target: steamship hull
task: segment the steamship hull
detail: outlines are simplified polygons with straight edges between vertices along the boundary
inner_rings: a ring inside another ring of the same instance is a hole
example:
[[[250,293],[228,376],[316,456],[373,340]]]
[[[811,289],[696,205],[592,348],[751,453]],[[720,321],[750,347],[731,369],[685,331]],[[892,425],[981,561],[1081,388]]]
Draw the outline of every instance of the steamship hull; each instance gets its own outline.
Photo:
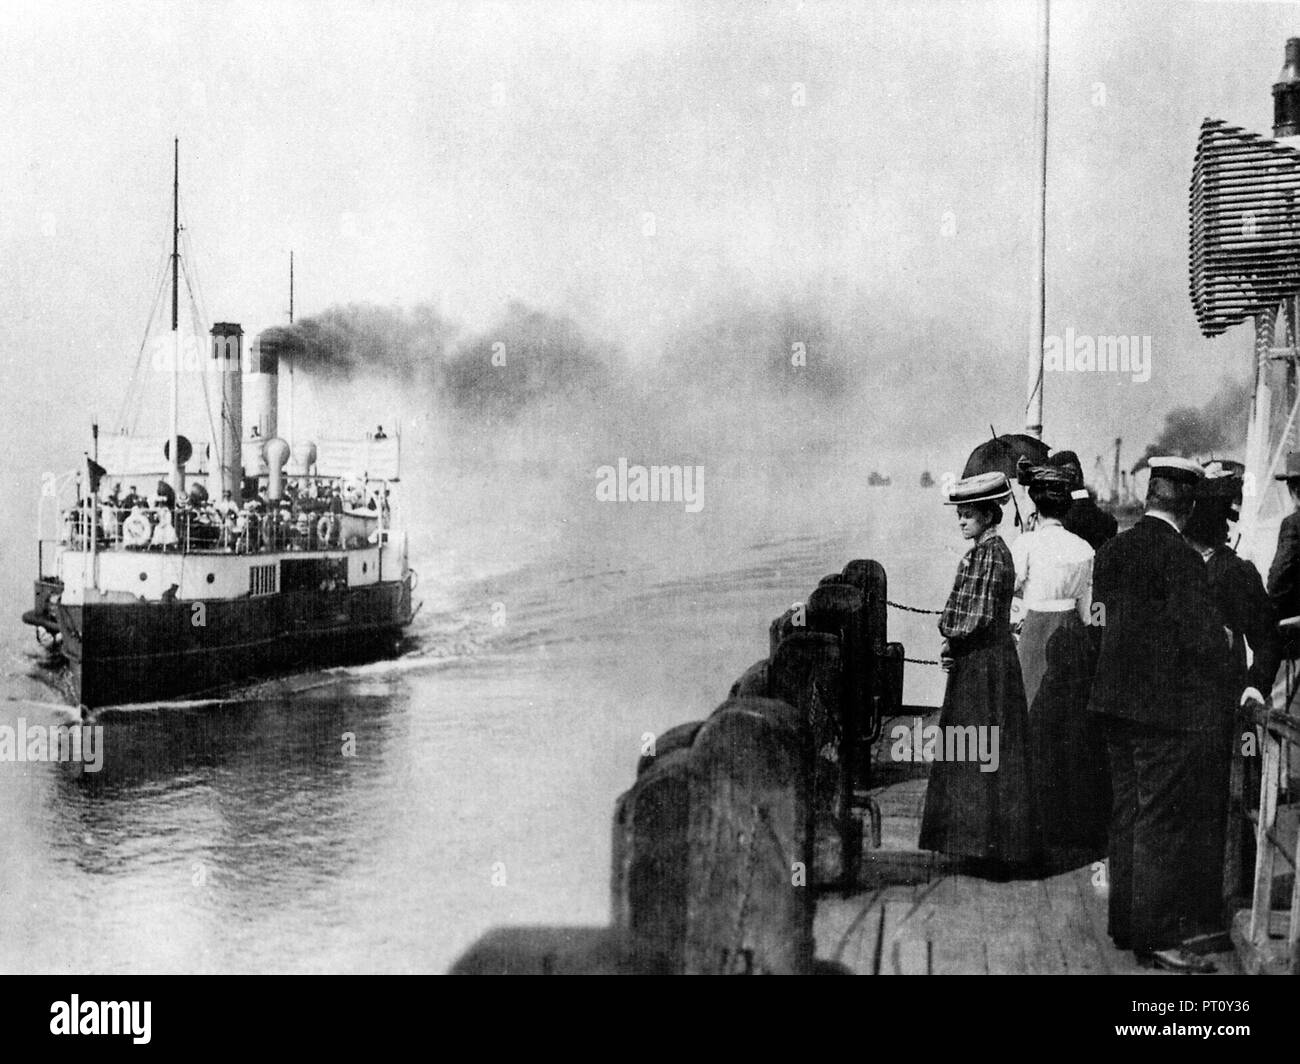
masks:
[[[75,700],[86,709],[216,695],[251,682],[294,672],[373,660],[394,654],[403,629],[413,619],[410,576],[403,579],[328,591],[302,590],[261,597],[206,602],[201,616],[190,602],[87,603],[55,607]]]

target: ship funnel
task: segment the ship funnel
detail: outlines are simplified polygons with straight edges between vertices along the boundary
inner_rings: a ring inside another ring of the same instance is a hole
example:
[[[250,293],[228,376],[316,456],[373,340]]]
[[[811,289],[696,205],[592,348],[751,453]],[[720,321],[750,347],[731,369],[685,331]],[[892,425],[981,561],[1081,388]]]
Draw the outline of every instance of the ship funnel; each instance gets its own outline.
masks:
[[[233,323],[215,323],[210,331],[212,336],[210,368],[217,380],[215,390],[220,396],[220,421],[213,444],[218,466],[221,490],[229,490],[236,501],[241,497],[242,474],[241,448],[242,430],[242,327]],[[220,498],[219,492],[211,492],[214,498]]]
[[[1275,138],[1300,136],[1300,38],[1289,38],[1286,43],[1284,64],[1277,81],[1272,87],[1274,102],[1274,119],[1273,134]]]
[[[267,494],[269,500],[278,502],[284,495],[284,467],[289,457],[290,449],[287,442],[276,436],[266,442],[265,452],[268,476],[268,485]]]
[[[251,346],[245,400],[248,439],[265,441],[277,436],[278,431],[277,418],[278,367],[281,351],[287,342],[282,329],[270,329],[258,334]]]

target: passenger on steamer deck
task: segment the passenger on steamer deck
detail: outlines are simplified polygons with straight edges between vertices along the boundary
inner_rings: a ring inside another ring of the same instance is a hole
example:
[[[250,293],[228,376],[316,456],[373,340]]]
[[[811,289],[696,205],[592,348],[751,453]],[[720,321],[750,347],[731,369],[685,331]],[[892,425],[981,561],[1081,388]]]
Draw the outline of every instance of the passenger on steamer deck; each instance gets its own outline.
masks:
[[[1084,540],[1096,551],[1106,542],[1114,537],[1118,530],[1117,520],[1100,509],[1085,485],[1081,464],[1075,452],[1066,450],[1056,452],[1049,457],[1048,464],[1064,471],[1069,475],[1070,496],[1071,502],[1062,520],[1063,528]]]
[[[1279,528],[1276,550],[1268,575],[1267,588],[1278,621],[1300,616],[1300,452],[1290,452],[1287,457],[1285,471],[1275,475],[1274,480],[1284,481],[1294,510],[1283,519]],[[1271,706],[1286,712],[1292,712],[1288,697],[1288,676],[1295,674],[1300,663],[1300,638],[1295,629],[1290,629],[1282,641],[1282,652],[1288,668],[1279,670],[1271,696]]]
[[[1193,512],[1183,535],[1205,561],[1211,595],[1218,612],[1218,620],[1231,635],[1231,644],[1224,648],[1223,682],[1218,695],[1222,713],[1223,738],[1218,748],[1212,777],[1206,781],[1207,823],[1203,857],[1192,865],[1196,873],[1187,888],[1203,901],[1201,925],[1206,934],[1224,930],[1223,881],[1229,778],[1234,746],[1249,725],[1237,719],[1237,708],[1250,702],[1263,703],[1275,680],[1282,658],[1282,643],[1276,624],[1276,615],[1257,568],[1228,546],[1229,524],[1239,519],[1244,482],[1244,467],[1239,462],[1207,462],[1205,479],[1199,484]],[[1248,769],[1257,766],[1258,758],[1245,759]],[[1254,659],[1247,667],[1247,645]]]
[[[1029,467],[1024,477],[1037,512],[1037,526],[1016,539],[1011,549],[1016,571],[1015,589],[1022,597],[1025,613],[1018,648],[1028,707],[1032,771],[1043,832],[1043,854],[1050,868],[1076,868],[1105,856],[1111,796],[1105,741],[1099,721],[1087,711],[1095,660],[1093,640],[1089,631],[1094,550],[1087,542],[1064,527],[1063,520],[1072,505],[1073,478],[1069,470],[1050,465]]]
[[[951,728],[983,728],[988,742],[997,742],[997,770],[987,772],[977,759],[935,761],[931,767],[920,833],[920,848],[971,857],[970,871],[993,878],[1006,878],[1019,865],[1028,865],[1039,859],[1041,833],[1032,784],[1025,689],[1009,621],[1016,572],[1011,554],[996,530],[1002,516],[1001,503],[1011,496],[1011,487],[1004,473],[990,473],[962,479],[944,504],[956,506],[961,535],[975,544],[960,561],[955,583],[938,625],[943,638],[942,660],[948,677],[939,724],[945,736]]]
[[[232,516],[238,511],[238,505],[234,502],[232,490],[228,488],[223,489],[221,500],[214,504],[214,509],[224,518]]]
[[[167,481],[160,479],[157,483],[157,487],[154,504],[155,509],[165,508],[171,511],[176,506],[176,495],[174,490]]]
[[[1108,930],[1117,948],[1133,950],[1140,964],[1184,972],[1213,971],[1214,965],[1184,946],[1202,929],[1205,906],[1203,861],[1222,862],[1223,852],[1207,856],[1206,840],[1214,830],[1208,794],[1220,763],[1225,711],[1221,698],[1227,639],[1215,608],[1203,560],[1181,535],[1192,513],[1197,483],[1205,476],[1200,464],[1176,457],[1152,457],[1144,518],[1103,546],[1095,560],[1093,598],[1105,607],[1105,622],[1088,710],[1103,716],[1114,796],[1108,840],[1109,897]]]
[[[100,506],[100,518],[99,533],[101,540],[113,547],[117,544],[120,534],[119,510],[114,495],[110,495]]]
[[[157,523],[154,529],[151,545],[163,550],[176,549],[178,544],[178,538],[176,529],[173,523],[172,511],[164,505],[157,510]]]

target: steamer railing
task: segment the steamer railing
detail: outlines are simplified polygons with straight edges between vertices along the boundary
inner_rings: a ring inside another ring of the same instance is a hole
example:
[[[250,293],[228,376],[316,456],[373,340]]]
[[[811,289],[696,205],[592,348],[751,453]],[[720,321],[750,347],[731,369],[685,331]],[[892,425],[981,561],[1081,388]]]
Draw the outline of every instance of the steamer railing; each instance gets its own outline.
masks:
[[[1259,744],[1260,781],[1258,809],[1246,812],[1246,819],[1254,827],[1255,861],[1249,908],[1238,910],[1232,919],[1231,936],[1244,970],[1249,974],[1300,974],[1300,876],[1296,876],[1297,853],[1300,848],[1300,801],[1290,788],[1290,766],[1300,765],[1300,718],[1293,714],[1300,673],[1294,660],[1286,662],[1286,705],[1280,709],[1257,704],[1243,711],[1247,722],[1254,726]],[[1234,797],[1241,792],[1243,760],[1237,756],[1234,766]],[[1234,870],[1234,847],[1230,837],[1226,881],[1232,882]],[[1293,633],[1300,628],[1300,618],[1289,618],[1280,624],[1284,632]],[[1289,906],[1285,897],[1289,869]]]

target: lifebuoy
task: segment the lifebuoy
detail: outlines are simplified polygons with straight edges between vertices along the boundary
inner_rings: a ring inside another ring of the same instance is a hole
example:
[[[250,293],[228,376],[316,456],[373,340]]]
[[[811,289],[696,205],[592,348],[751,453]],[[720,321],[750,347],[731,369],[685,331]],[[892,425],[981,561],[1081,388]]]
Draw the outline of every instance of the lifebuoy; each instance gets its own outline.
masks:
[[[123,541],[126,547],[143,547],[149,544],[152,534],[152,528],[148,518],[140,511],[133,511],[123,524]]]
[[[333,524],[331,516],[327,514],[321,517],[317,523],[316,528],[317,537],[319,542],[322,546],[328,546],[332,537]]]

